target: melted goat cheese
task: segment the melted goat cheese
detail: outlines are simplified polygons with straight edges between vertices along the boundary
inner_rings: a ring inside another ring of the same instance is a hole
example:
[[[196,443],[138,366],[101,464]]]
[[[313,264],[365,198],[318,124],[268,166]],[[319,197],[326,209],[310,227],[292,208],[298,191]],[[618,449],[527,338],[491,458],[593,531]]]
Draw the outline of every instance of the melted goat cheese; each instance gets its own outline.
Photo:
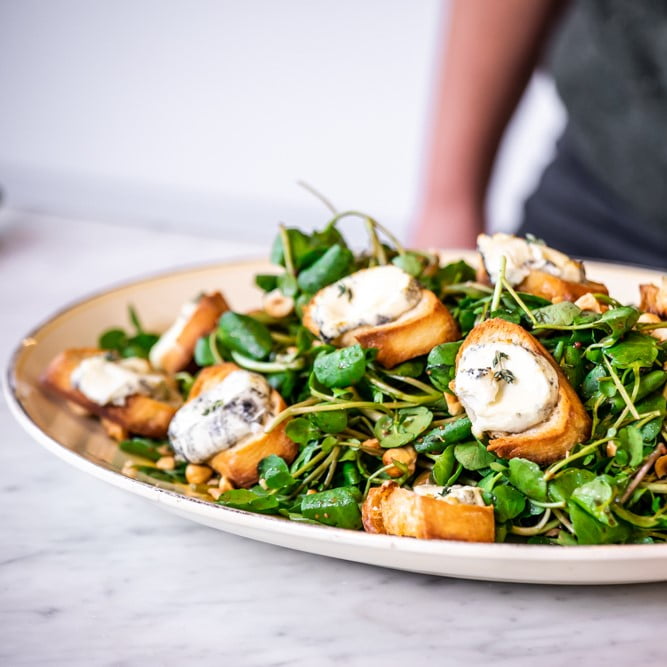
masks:
[[[137,394],[166,398],[169,393],[164,376],[150,372],[151,368],[146,360],[134,357],[125,359],[114,360],[106,354],[89,357],[80,362],[71,373],[70,378],[71,385],[93,402],[99,405],[105,405],[109,404],[119,406],[124,404],[127,397]]]
[[[272,416],[270,399],[271,389],[265,379],[260,375],[243,370],[236,370],[226,376],[222,382],[187,403],[177,411],[170,424],[168,434],[169,440],[176,453],[192,463],[202,463],[218,453],[262,432],[264,423]]]
[[[196,310],[198,305],[198,301],[188,301],[183,305],[177,318],[168,330],[161,335],[159,339],[152,347],[149,354],[149,359],[152,366],[157,369],[162,370],[164,358],[177,342],[179,337],[190,320]]]
[[[395,265],[385,265],[358,271],[324,288],[316,295],[313,307],[313,318],[319,328],[321,336],[325,341],[331,341],[348,331],[364,325],[376,326],[392,322],[416,306],[421,298],[421,288],[413,277]]]
[[[461,504],[485,506],[481,489],[477,487],[466,485],[454,485],[450,487],[439,486],[432,484],[416,485],[413,490],[416,494],[433,498],[454,504]]]
[[[571,259],[566,255],[547,246],[511,235],[503,233],[497,233],[491,236],[484,234],[478,236],[477,245],[487,272],[493,284],[497,282],[499,276],[502,256],[506,257],[505,277],[511,285],[518,285],[525,279],[532,270],[540,270],[569,281],[578,282],[585,280],[585,274],[581,264]]]
[[[489,343],[468,346],[464,351],[458,363],[454,383],[454,390],[472,422],[473,432],[477,437],[486,432],[520,433],[546,420],[553,410],[558,400],[558,375],[546,359],[519,345],[508,343]]]

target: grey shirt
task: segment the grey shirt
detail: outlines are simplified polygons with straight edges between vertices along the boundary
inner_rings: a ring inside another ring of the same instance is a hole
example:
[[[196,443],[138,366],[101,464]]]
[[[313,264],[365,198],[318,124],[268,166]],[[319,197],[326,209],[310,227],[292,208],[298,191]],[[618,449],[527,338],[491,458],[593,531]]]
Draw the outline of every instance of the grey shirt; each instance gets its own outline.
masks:
[[[557,87],[569,114],[568,135],[582,162],[605,184],[632,207],[652,226],[667,230],[667,0],[578,0],[571,8],[553,45],[551,63]]]

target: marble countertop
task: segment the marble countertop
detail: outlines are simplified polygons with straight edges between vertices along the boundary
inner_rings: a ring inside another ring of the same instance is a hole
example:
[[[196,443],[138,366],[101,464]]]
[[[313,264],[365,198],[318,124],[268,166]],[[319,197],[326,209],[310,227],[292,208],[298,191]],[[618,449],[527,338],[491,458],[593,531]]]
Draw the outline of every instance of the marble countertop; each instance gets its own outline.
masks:
[[[399,665],[418,660],[434,664],[527,665],[602,664],[665,665],[667,649],[661,633],[667,602],[667,584],[603,587],[555,587],[462,581],[388,570],[296,552],[230,535],[183,520],[69,467],[32,441],[13,419],[4,401],[0,406],[0,470],[0,665],[251,665]],[[0,301],[3,305],[0,352],[3,368],[12,349],[33,325],[65,303],[113,283],[155,271],[221,259],[260,256],[271,239],[255,245],[147,230],[16,214],[0,236]]]

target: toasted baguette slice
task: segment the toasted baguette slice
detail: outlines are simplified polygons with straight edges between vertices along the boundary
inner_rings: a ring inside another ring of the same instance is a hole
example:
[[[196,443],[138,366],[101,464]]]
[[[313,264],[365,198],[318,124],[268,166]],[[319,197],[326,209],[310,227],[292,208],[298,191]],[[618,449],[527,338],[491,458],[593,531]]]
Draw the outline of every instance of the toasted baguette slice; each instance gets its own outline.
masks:
[[[107,405],[101,406],[87,398],[83,393],[73,387],[70,380],[71,374],[82,360],[105,352],[95,348],[79,348],[64,351],[50,363],[41,379],[42,385],[75,404],[84,408],[89,412],[116,424],[127,432],[151,438],[162,439],[166,437],[169,423],[176,411],[178,406],[138,394],[128,397],[122,406]],[[117,436],[123,431],[116,431]]]
[[[591,421],[581,401],[556,362],[548,351],[530,334],[520,326],[499,318],[494,318],[478,324],[467,336],[457,355],[457,366],[463,353],[469,346],[497,342],[519,345],[535,354],[543,357],[554,369],[558,378],[558,402],[546,420],[520,433],[491,433],[488,450],[503,458],[525,458],[540,464],[550,463],[563,457],[574,445],[587,439],[590,433]]]
[[[662,278],[662,282],[660,287],[652,284],[642,284],[639,286],[640,292],[640,310],[657,315],[663,318],[667,317],[667,276]]]
[[[371,489],[362,507],[362,519],[364,528],[367,532],[412,537],[423,539],[437,539],[479,542],[493,542],[495,537],[494,507],[452,503],[427,496],[421,496],[412,491],[400,487],[394,482],[389,481]]]
[[[410,359],[427,353],[438,344],[457,340],[460,336],[458,326],[447,308],[442,304],[434,293],[428,290],[422,290],[421,299],[414,307],[392,322],[375,326],[361,326],[346,332],[332,343],[338,346],[348,346],[358,343],[365,348],[378,348],[377,360],[384,366],[390,368]],[[315,335],[320,336],[319,328],[313,317],[313,310],[317,294],[304,309],[303,324]]]
[[[175,340],[171,341],[166,350],[161,353],[159,363],[153,365],[157,368],[171,374],[182,370],[188,366],[192,360],[195,347],[198,339],[214,330],[221,315],[230,309],[220,291],[200,296],[194,311],[185,325],[180,332]],[[159,340],[156,347],[160,344]]]
[[[517,286],[517,290],[545,298],[553,302],[569,301],[573,302],[585,294],[594,293],[608,294],[608,288],[603,284],[587,280],[580,282],[568,281],[543,271],[532,270],[524,280]]]
[[[213,456],[207,463],[237,487],[250,487],[258,481],[258,465],[262,459],[272,454],[282,457],[289,463],[296,457],[299,448],[285,433],[286,422],[283,422],[269,433],[262,433],[252,439],[232,447]],[[227,362],[205,368],[201,371],[191,389],[188,400],[191,400],[223,381],[230,373],[241,368],[233,363]],[[273,389],[270,397],[273,415],[283,411],[287,407],[281,395]]]

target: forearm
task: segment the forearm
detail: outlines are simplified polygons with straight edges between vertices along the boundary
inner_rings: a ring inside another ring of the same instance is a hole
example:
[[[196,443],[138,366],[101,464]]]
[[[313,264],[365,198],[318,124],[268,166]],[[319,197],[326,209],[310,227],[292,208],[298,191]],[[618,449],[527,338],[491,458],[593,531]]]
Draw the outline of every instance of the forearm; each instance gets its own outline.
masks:
[[[495,155],[504,130],[538,61],[542,47],[563,4],[563,0],[453,0],[449,20],[448,36],[441,53],[431,137],[427,148],[428,158],[422,205],[424,212],[433,211],[444,206],[477,208],[479,212],[476,230],[450,230],[457,238],[452,240],[465,243],[481,230],[483,202]]]

